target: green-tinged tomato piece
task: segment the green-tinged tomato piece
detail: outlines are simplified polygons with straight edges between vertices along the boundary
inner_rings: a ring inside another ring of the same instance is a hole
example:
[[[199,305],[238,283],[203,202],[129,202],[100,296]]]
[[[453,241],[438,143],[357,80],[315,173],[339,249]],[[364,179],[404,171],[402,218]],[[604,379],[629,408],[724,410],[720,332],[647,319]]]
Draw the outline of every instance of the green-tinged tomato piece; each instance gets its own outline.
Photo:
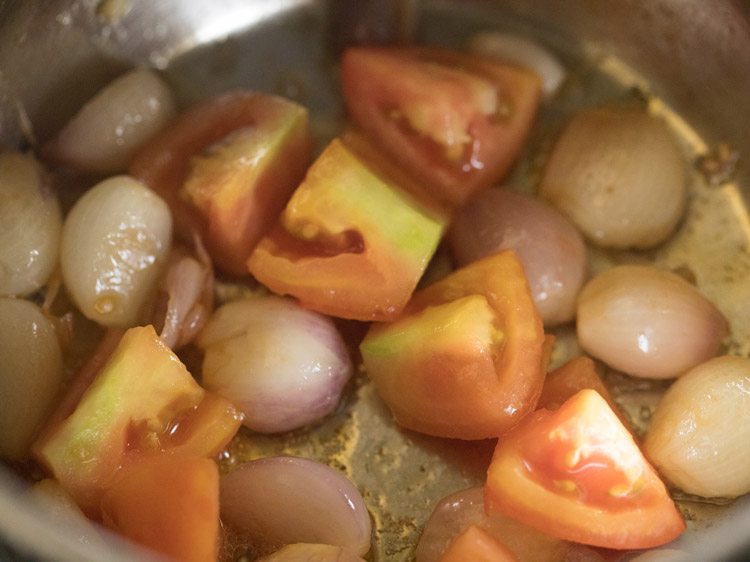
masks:
[[[258,245],[248,261],[249,271],[275,293],[294,295],[305,307],[334,316],[367,321],[392,319],[403,309],[434,252],[447,224],[446,215],[409,195],[398,185],[336,139],[324,151],[309,170],[305,180],[294,193],[281,216],[279,223]]]
[[[373,325],[360,346],[365,369],[398,422],[406,428],[441,437],[472,439],[497,437],[509,429],[534,407],[541,391],[545,370],[544,335],[540,318],[534,306],[522,267],[513,252],[502,252],[466,266],[413,295],[402,317],[391,323]]]
[[[302,180],[308,165],[312,143],[307,109],[285,98],[258,92],[237,90],[222,95],[189,108],[139,152],[131,165],[130,172],[160,194],[169,204],[174,214],[177,232],[191,241],[195,231],[202,234],[208,250],[217,266],[224,271],[238,275],[246,273],[245,262],[260,238],[274,223],[294,190]]]
[[[38,458],[49,468],[54,476],[88,514],[95,514],[99,498],[123,462],[126,452],[132,449],[160,449],[160,437],[167,435],[174,421],[196,407],[201,402],[205,392],[195,381],[174,353],[162,343],[151,326],[129,329],[106,364],[83,395],[75,410],[53,430],[47,432],[34,448]]]

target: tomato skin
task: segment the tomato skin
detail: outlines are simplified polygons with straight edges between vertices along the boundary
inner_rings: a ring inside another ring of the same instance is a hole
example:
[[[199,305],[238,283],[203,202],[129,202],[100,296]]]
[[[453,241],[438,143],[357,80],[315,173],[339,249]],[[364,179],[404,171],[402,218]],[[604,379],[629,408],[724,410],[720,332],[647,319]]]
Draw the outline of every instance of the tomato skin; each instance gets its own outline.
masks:
[[[104,494],[101,501],[102,519],[105,525],[126,538],[179,562],[211,562],[217,560],[219,533],[219,477],[217,464],[209,459],[194,457],[178,457],[170,455],[157,455],[140,459],[122,470],[117,480]]]
[[[590,357],[581,356],[573,358],[553,371],[547,374],[537,407],[552,410],[559,408],[562,404],[582,389],[592,389],[601,395],[607,402],[613,411],[628,429],[630,427],[630,423],[620,410],[597,371],[595,363]]]
[[[438,562],[518,562],[518,558],[499,540],[479,526],[471,525],[453,540]]]
[[[142,181],[167,201],[174,215],[177,232],[186,240],[192,241],[193,231],[202,234],[210,254],[218,267],[227,272],[238,275],[246,274],[245,262],[260,238],[272,225],[294,189],[304,177],[312,144],[306,109],[286,99],[262,93],[238,90],[227,93],[189,108],[137,153],[128,172]],[[244,131],[250,134],[248,159],[255,160],[252,165],[243,164],[236,154],[219,155],[212,160],[211,153],[221,152],[221,143]]]
[[[382,149],[423,183],[434,188],[435,196],[453,205],[461,205],[474,193],[499,181],[510,169],[521,150],[534,118],[540,99],[541,85],[537,76],[529,71],[473,56],[425,47],[391,48],[352,47],[344,53],[341,63],[342,90],[347,108],[354,122]],[[494,115],[485,113],[482,105],[488,93],[486,85],[496,92],[498,107]],[[462,144],[449,144],[458,136]]]
[[[34,445],[33,452],[90,517],[99,518],[99,500],[131,459],[145,453],[169,452],[172,456],[213,456],[227,445],[241,424],[242,417],[233,405],[201,388],[172,351],[163,344],[151,326],[130,328],[121,337],[118,331],[105,341],[106,347],[115,346],[106,361],[97,356],[102,368],[85,376],[92,379],[86,388],[76,388],[74,394],[79,396],[77,404],[66,404],[65,411],[56,415]]]
[[[485,490],[485,506],[488,514],[499,512],[511,516],[528,525],[563,539],[606,548],[623,549],[651,548],[672,541],[685,529],[685,524],[661,480],[640,451],[633,438],[601,396],[595,390],[585,389],[576,394],[555,411],[541,410],[533,413],[499,441],[489,469]]]
[[[540,318],[533,303],[522,267],[513,252],[499,253],[471,264],[415,294],[401,317],[392,324],[373,325],[360,347],[365,369],[374,382],[381,396],[402,426],[424,433],[448,438],[479,439],[500,436],[534,408],[542,388],[545,338]]]
[[[292,196],[277,224],[260,242],[246,264],[250,273],[275,293],[295,296],[306,308],[337,317],[364,321],[393,319],[403,309],[436,248],[447,222],[447,217],[402,191],[400,187],[374,169],[336,138],[312,165],[304,181]]]

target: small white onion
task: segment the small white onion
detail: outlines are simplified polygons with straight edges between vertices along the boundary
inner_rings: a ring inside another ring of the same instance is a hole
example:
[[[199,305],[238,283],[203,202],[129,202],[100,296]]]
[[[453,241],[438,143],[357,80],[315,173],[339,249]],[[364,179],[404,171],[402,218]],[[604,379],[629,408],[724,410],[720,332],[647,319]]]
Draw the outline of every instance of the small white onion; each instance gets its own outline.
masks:
[[[31,499],[39,504],[50,518],[60,524],[68,526],[70,531],[75,532],[77,540],[83,544],[103,546],[104,540],[94,522],[87,518],[74,499],[55,479],[47,478],[37,482],[30,488],[28,493]]]
[[[33,155],[14,152],[0,153],[0,295],[21,296],[29,294],[40,288],[48,279],[58,262],[62,217],[58,201],[48,182],[44,171]]]
[[[555,209],[544,202],[508,189],[489,189],[481,192],[455,215],[448,235],[448,239],[453,256],[458,265],[463,265],[504,249],[513,249],[524,268],[535,304],[543,319],[545,326],[552,326],[571,321],[575,316],[576,298],[588,273],[588,255],[582,236],[572,224]]]
[[[150,70],[138,69],[119,77],[102,90],[84,106],[60,132],[56,138],[45,148],[45,152],[53,159],[85,172],[100,173],[119,173],[126,169],[136,151],[176,115],[176,105],[170,89],[156,73]]]
[[[254,544],[277,546],[303,542],[333,545],[346,548],[358,555],[363,555],[370,549],[371,523],[363,498],[353,483],[337,470],[315,461],[303,458],[282,456],[260,459],[246,463],[220,478],[220,500],[222,520],[251,539]]]
[[[295,301],[274,296],[265,296],[233,301],[221,307],[214,313],[197,339],[198,345],[205,350],[203,365],[203,382],[206,387],[236,404],[245,414],[244,424],[255,431],[267,433],[287,431],[315,422],[333,411],[338,403],[343,389],[353,370],[345,344],[330,318],[302,308]]]
[[[650,248],[662,242],[671,235],[682,216],[686,206],[686,177],[685,166],[678,147],[663,122],[640,110],[599,108],[578,113],[568,125],[555,145],[545,170],[540,189],[541,196],[550,201],[572,220],[592,242],[604,247],[625,248]]]
[[[525,37],[496,31],[488,31],[475,34],[469,41],[469,51],[483,56],[496,58],[512,64],[526,68],[536,73],[542,81],[543,96],[545,100],[551,99],[559,89],[566,76],[565,68],[549,51],[537,43]]]
[[[365,562],[364,559],[348,550],[339,546],[304,543],[298,543],[286,546],[271,555],[258,560],[258,562]]]
[[[606,270],[590,281],[583,289],[579,297],[577,315],[577,332],[580,345],[585,351],[616,369],[631,375],[656,379],[676,377],[715,355],[728,331],[728,324],[716,307],[693,286],[675,274],[649,266],[622,265]]]
[[[24,458],[37,431],[48,415],[62,383],[63,373],[62,353],[53,326],[37,305],[22,299],[0,298],[0,387],[0,457],[16,460]]]
[[[603,558],[595,551],[585,546],[572,543],[547,535],[500,514],[486,515],[484,510],[483,487],[476,487],[454,493],[440,500],[426,524],[416,548],[416,562],[439,562],[441,556],[453,539],[470,525],[477,525],[497,538],[522,562],[604,562]]]
[[[686,492],[704,497],[735,497],[750,492],[750,359],[730,356],[723,356],[711,360],[689,371],[670,387],[656,408],[644,444],[646,454],[668,480]]]
[[[172,223],[170,211],[165,202],[141,183],[128,176],[117,176],[97,184],[80,198],[68,215],[63,226],[61,250],[61,263],[64,282],[73,299],[85,316],[105,326],[118,327],[130,327],[141,320],[153,295],[170,248]]]

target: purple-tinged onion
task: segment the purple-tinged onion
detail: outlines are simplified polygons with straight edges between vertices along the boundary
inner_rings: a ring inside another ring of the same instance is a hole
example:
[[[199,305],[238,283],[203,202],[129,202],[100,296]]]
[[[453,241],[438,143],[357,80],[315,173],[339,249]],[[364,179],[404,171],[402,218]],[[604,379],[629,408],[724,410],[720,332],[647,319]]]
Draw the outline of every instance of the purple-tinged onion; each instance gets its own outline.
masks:
[[[371,524],[368,512],[361,494],[350,480],[334,469],[315,461],[297,457],[280,456],[265,458],[246,463],[220,478],[220,500],[222,520],[257,544],[278,546],[302,542],[333,545],[345,548],[358,555],[364,555],[370,548]]]
[[[269,433],[288,431],[314,422],[331,413],[337,407],[343,388],[353,372],[346,346],[331,319],[318,313],[306,310],[292,300],[274,296],[266,296],[233,301],[224,305],[213,314],[197,340],[198,345],[205,350],[203,365],[203,382],[206,387],[236,404],[246,414],[244,424],[255,431]]]
[[[469,50],[474,53],[488,57],[496,58],[509,63],[526,68],[536,73],[541,78],[543,95],[546,100],[551,99],[556,93],[566,77],[566,71],[560,62],[546,49],[537,43],[525,37],[494,31],[476,33],[469,41]]]
[[[50,187],[46,174],[33,155],[16,152],[2,152],[0,156],[0,295],[13,296],[22,296],[32,293],[45,284],[58,263],[62,217],[57,197]]]
[[[694,287],[676,274],[650,266],[623,265],[606,270],[588,282],[579,295],[577,315],[577,332],[580,345],[587,353],[603,361],[613,368],[634,376],[659,379],[676,377],[715,355],[728,331],[727,321],[714,305]]]
[[[347,549],[338,546],[306,543],[298,543],[286,546],[271,555],[262,558],[257,562],[365,562],[364,559]]]
[[[558,208],[594,243],[603,247],[624,248],[648,248],[658,245],[671,235],[682,216],[686,206],[686,169],[680,151],[665,124],[660,120],[641,110],[600,108],[583,111],[571,120],[555,145],[544,173],[539,194]]]
[[[164,81],[154,71],[139,69],[130,72],[116,79],[103,89],[80,110],[44,150],[53,159],[85,172],[113,174],[125,171],[134,153],[175,116],[176,110],[173,94]]]
[[[510,549],[520,562],[604,562],[603,558],[595,551],[585,546],[561,540],[526,526],[512,518],[497,514],[486,516],[484,509],[484,488],[476,487],[457,492],[446,497],[439,501],[425,526],[416,548],[416,562],[439,562],[441,556],[453,539],[470,525],[477,525],[497,538]]]
[[[544,202],[508,189],[489,189],[480,193],[458,212],[449,231],[448,238],[453,256],[458,265],[463,265],[502,250],[512,248],[523,265],[535,304],[543,319],[545,326],[552,326],[571,321],[575,316],[576,298],[588,272],[588,255],[582,236],[572,224],[555,209]]]
[[[722,356],[710,360],[692,369],[676,381],[667,391],[657,406],[645,439],[644,448],[646,453],[665,478],[686,492],[705,497],[736,497],[750,492],[750,359],[742,357]]]

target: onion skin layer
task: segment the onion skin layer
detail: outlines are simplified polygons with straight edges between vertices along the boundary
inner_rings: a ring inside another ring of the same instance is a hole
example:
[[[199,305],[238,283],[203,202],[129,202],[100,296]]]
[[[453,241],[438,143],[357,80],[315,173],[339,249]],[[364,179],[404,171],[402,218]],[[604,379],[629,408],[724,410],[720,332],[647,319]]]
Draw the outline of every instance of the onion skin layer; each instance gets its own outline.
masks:
[[[572,119],[555,145],[544,172],[539,194],[558,208],[576,224],[590,241],[602,247],[643,249],[653,247],[664,241],[673,233],[686,208],[686,170],[680,151],[664,123],[642,111],[633,110],[597,108],[581,112]]]
[[[589,354],[603,361],[613,368],[634,376],[658,379],[677,377],[715,355],[728,331],[727,321],[716,307],[693,286],[675,274],[650,266],[622,265],[606,270],[588,282],[579,295],[577,313],[577,332],[580,345]]]
[[[686,373],[669,388],[657,406],[644,442],[644,448],[647,455],[666,478],[685,492],[705,497],[734,497],[750,492],[750,359],[731,356],[723,356],[709,360]]]

